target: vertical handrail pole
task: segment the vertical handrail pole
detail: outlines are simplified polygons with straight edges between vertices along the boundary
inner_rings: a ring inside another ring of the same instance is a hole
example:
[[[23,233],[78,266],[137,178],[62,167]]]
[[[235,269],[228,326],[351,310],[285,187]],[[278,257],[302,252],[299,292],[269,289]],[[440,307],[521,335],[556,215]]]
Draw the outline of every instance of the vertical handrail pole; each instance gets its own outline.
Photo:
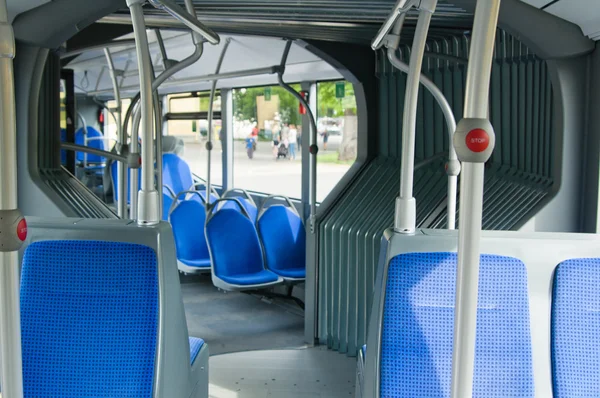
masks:
[[[309,117],[311,130],[310,131],[310,145],[309,150],[310,156],[309,203],[310,211],[309,222],[310,228],[309,230],[311,234],[316,233],[317,196],[317,157],[319,149],[317,143],[317,124],[315,115],[307,99],[295,90],[288,84],[284,82],[283,78],[286,68],[288,58],[293,42],[288,39],[284,50],[277,75],[279,85],[295,97],[301,103]]]
[[[20,316],[20,282],[18,250],[25,239],[27,230],[26,223],[18,209],[17,191],[16,126],[16,116],[13,60],[15,55],[15,43],[12,25],[8,21],[6,0],[0,0],[0,188],[0,221],[2,248],[0,255],[0,346],[2,395],[11,398],[23,398],[22,358]]]
[[[117,129],[117,149],[120,155],[126,143],[126,139],[123,135],[122,118],[122,104],[118,80],[117,72],[115,68],[112,56],[109,49],[105,47],[104,51],[113,86],[115,100],[117,108],[115,114]],[[122,162],[118,162],[117,166],[118,182],[118,188],[119,196],[117,200],[117,206],[118,216],[122,218],[127,218],[127,180],[128,178],[126,165]]]
[[[153,154],[154,132],[152,81],[152,66],[142,5],[146,0],[127,0],[127,4],[130,10],[136,43],[140,86],[141,125],[143,137],[142,142],[142,174],[141,189],[138,193],[138,208],[137,221],[138,225],[156,225],[160,222],[159,207],[159,195],[156,189],[154,178],[154,158]],[[134,141],[133,145],[138,144]]]
[[[411,52],[410,65],[406,84],[405,103],[403,116],[401,174],[400,185],[400,195],[396,201],[395,223],[394,228],[396,232],[408,234],[414,233],[416,228],[416,202],[413,193],[415,146],[416,124],[420,76],[427,37],[432,15],[437,5],[437,0],[421,1],[419,16]]]
[[[485,162],[491,157],[495,143],[495,135],[488,119],[489,91],[500,0],[479,0],[476,5],[466,84],[464,119],[459,122],[453,141],[459,158],[462,162],[463,172],[461,180],[458,252],[458,266],[457,270],[451,394],[452,398],[464,398],[472,396],[475,353],[480,256],[480,238],[482,226],[482,212]]]
[[[156,113],[160,108],[159,103],[156,99],[156,92],[162,83],[175,74],[197,62],[201,58],[204,48],[204,42],[199,34],[192,32],[192,36],[195,47],[194,52],[187,58],[172,65],[155,78],[152,84],[152,89],[154,93]],[[133,112],[133,107],[137,104],[140,98],[138,94],[132,101],[127,115],[133,114],[131,154],[138,154],[138,133],[141,120],[141,115],[139,106]],[[157,144],[157,177],[159,193],[159,210],[162,215],[163,208],[162,183],[162,147]],[[130,192],[138,192],[138,169],[132,169],[131,173]],[[137,213],[138,205],[136,196],[132,194],[131,201],[131,209],[132,219]],[[196,17],[196,13],[192,1],[185,0],[186,7],[188,11],[192,16]],[[160,129],[162,116],[157,113],[155,117],[157,129]],[[127,127],[128,117],[125,117],[125,133]],[[159,137],[158,142],[163,137]]]
[[[216,94],[217,78],[212,83],[209,101],[208,118],[208,140],[206,144],[207,154],[207,169],[206,192],[206,199],[205,204],[207,212],[211,204],[210,198],[211,194],[211,164],[212,156],[211,156],[213,147],[212,138],[213,131],[214,99]],[[219,74],[225,56],[231,42],[231,38],[227,38],[217,63],[215,74]]]
[[[434,98],[440,107],[444,116],[450,140],[449,159],[447,166],[448,181],[447,222],[449,230],[454,230],[456,222],[456,201],[458,176],[460,173],[460,165],[452,141],[456,127],[456,122],[452,108],[443,93],[432,80],[421,73],[420,78],[421,83],[430,93]],[[397,51],[399,39],[394,46],[388,47],[388,59],[392,65],[401,71],[408,73],[410,67],[399,59],[397,55]]]

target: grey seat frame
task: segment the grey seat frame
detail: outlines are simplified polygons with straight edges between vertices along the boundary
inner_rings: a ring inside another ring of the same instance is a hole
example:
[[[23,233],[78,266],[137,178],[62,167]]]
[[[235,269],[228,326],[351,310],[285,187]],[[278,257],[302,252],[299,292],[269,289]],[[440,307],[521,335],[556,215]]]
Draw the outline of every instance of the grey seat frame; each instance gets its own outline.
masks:
[[[533,372],[536,398],[547,398],[553,396],[551,349],[551,314],[553,281],[556,268],[562,261],[578,258],[600,258],[600,236],[587,234],[538,233],[483,231],[481,243],[481,253],[514,257],[520,260],[526,265],[527,272]],[[362,381],[356,386],[363,385],[364,391],[357,390],[357,396],[372,397],[380,397],[381,340],[387,277],[390,261],[398,255],[419,252],[457,252],[458,232],[443,230],[417,230],[414,235],[404,235],[388,230],[384,234],[375,284],[372,310],[368,325],[367,348]]]
[[[143,245],[151,248],[156,252],[158,264],[159,298],[159,320],[156,352],[153,393],[153,398],[171,398],[175,397],[208,398],[208,361],[209,353],[207,343],[203,347],[190,367],[190,348],[178,272],[173,234],[169,224],[164,222],[152,227],[140,227],[132,220],[50,219],[27,218],[29,229],[28,237],[21,253],[33,242],[53,240],[87,240],[131,243]]]

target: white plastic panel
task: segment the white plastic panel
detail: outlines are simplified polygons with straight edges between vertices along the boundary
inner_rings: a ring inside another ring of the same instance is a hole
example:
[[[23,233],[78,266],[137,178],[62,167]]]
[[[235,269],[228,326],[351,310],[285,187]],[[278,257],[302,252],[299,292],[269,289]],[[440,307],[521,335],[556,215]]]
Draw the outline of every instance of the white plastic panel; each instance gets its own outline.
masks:
[[[159,91],[162,94],[180,92],[208,90],[211,86],[211,81],[191,82],[192,78],[213,74],[220,54],[227,37],[232,39],[221,69],[222,73],[269,67],[280,64],[285,43],[282,39],[252,36],[222,36],[221,44],[217,46],[206,44],[201,58],[197,63],[175,75],[172,79],[168,80]],[[112,97],[112,87],[109,74],[106,69],[106,62],[102,50],[95,50],[81,55],[67,65],[75,71],[76,92],[86,92],[108,98]],[[284,81],[291,82],[342,79],[341,75],[335,68],[300,46],[293,45],[289,56]],[[139,90],[136,53],[133,46],[111,48],[116,69],[127,71],[122,86],[122,97],[134,96]],[[181,60],[189,56],[194,49],[190,33],[162,31],[168,58],[176,60]],[[259,75],[257,76],[219,80],[218,88],[246,87],[277,84],[276,75]],[[149,34],[151,54],[157,74],[164,70],[160,53],[154,34]],[[120,39],[131,39],[130,34]],[[176,84],[178,80],[182,81],[181,85]]]

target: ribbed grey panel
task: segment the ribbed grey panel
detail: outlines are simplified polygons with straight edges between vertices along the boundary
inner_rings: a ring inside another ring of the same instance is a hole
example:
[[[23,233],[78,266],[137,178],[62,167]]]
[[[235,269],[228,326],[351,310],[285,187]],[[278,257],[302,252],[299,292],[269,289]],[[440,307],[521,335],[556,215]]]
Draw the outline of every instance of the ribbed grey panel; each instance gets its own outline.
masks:
[[[84,186],[72,175],[60,166],[60,58],[54,54],[50,54],[46,63],[40,91],[39,108],[38,153],[39,177],[62,199],[62,203],[55,203],[60,207],[67,209],[66,214],[72,217],[95,218],[116,218],[116,216],[103,202]]]
[[[87,188],[81,184],[78,180],[63,169],[58,169],[54,170],[46,170],[39,172],[45,183],[59,195],[67,206],[72,210],[74,216],[85,218],[118,218],[115,214]]]
[[[331,348],[353,356],[366,340],[366,324],[371,306],[372,289],[382,232],[393,225],[394,202],[399,190],[402,116],[406,76],[392,68],[383,54],[378,55],[380,126],[378,156],[367,164],[334,208],[319,223],[319,338]],[[497,147],[486,171],[483,224],[486,230],[507,230],[516,228],[527,220],[553,195],[553,161],[555,138],[552,122],[552,90],[545,62],[536,57],[516,39],[500,31],[496,45],[496,59],[492,73],[490,117],[497,133]],[[432,162],[415,173],[414,188],[417,204],[417,225],[424,228],[446,228],[447,177],[444,168],[445,157]],[[421,88],[419,99],[415,161],[423,162],[449,150],[449,138],[443,116],[432,96]],[[457,120],[461,118],[464,98],[465,64],[429,56],[422,69],[444,92],[454,110]],[[427,51],[455,57],[468,58],[469,36],[463,35],[428,41]],[[401,47],[402,57],[408,63],[409,52],[408,47]]]

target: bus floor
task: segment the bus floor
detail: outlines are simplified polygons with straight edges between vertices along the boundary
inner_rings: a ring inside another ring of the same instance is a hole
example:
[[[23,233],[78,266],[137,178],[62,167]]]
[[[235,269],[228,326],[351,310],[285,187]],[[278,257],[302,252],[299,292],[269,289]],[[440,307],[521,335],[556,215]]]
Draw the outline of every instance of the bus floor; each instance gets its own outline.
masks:
[[[355,379],[356,359],[328,350],[325,346],[292,350],[273,350],[248,352],[211,356],[209,363],[209,398],[265,398],[269,397],[286,398],[334,398],[353,397],[355,393]]]
[[[277,298],[266,299],[262,296],[235,292],[224,293],[213,286],[210,275],[190,276],[181,275],[183,300],[186,314],[189,336],[203,338],[208,344],[211,355],[248,351],[298,348],[305,347],[304,336],[304,312],[293,300]]]

